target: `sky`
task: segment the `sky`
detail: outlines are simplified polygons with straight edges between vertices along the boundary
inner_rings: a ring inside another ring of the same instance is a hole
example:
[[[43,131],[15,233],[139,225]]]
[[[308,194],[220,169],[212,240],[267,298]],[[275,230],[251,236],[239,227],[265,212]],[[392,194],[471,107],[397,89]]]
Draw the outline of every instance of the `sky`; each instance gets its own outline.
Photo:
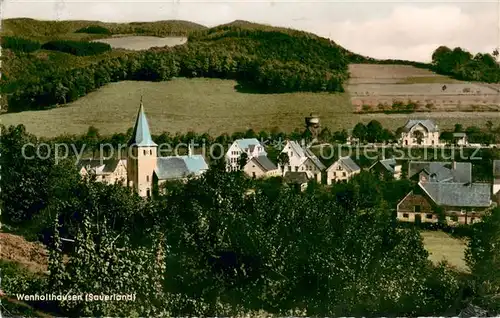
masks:
[[[192,21],[208,26],[213,26],[237,20],[243,20],[293,28],[307,31],[329,38],[351,51],[376,58],[406,59],[425,62],[430,60],[433,51],[440,45],[455,47],[459,46],[473,53],[482,52],[490,53],[500,45],[499,0],[477,0],[473,2],[455,1],[418,1],[402,0],[396,1],[314,0],[310,1],[298,0],[287,1],[237,0],[216,1],[212,0],[191,0],[155,1],[137,0],[133,1],[121,0],[96,1],[48,0],[2,0],[0,15],[4,18],[25,17],[48,20],[96,20],[112,22],[150,21],[175,19]]]

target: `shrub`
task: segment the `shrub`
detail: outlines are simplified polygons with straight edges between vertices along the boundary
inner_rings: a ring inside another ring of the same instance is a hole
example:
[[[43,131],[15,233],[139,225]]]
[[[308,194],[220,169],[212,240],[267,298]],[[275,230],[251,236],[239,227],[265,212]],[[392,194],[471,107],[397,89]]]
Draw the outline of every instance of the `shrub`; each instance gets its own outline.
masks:
[[[2,272],[3,279],[2,280],[2,290],[5,294],[9,295],[13,295],[15,293],[34,293],[43,291],[45,286],[46,281],[46,277],[42,275],[38,275],[33,273],[13,262],[2,260],[0,260],[0,268]]]

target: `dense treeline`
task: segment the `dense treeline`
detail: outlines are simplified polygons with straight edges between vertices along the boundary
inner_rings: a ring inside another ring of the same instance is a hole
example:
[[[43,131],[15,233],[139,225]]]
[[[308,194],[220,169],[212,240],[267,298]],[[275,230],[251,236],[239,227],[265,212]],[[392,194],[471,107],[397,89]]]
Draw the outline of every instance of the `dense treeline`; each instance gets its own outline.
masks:
[[[51,72],[44,68],[42,77],[8,86],[13,90],[9,96],[9,111],[20,111],[30,109],[40,109],[70,102],[110,82],[128,80],[164,81],[176,76],[197,77],[212,77],[238,80],[241,87],[264,92],[315,91],[343,91],[342,83],[347,77],[347,63],[338,49],[331,43],[312,39],[305,37],[295,39],[288,35],[281,35],[276,32],[255,31],[254,38],[231,38],[220,35],[218,40],[201,40],[176,48],[159,49],[102,60],[87,67],[65,71],[55,67]],[[313,49],[309,55],[302,54],[306,48]]]
[[[343,49],[345,54],[350,62],[348,63],[365,64],[375,64],[406,65],[413,66],[417,68],[427,69],[432,70],[432,64],[428,63],[412,61],[407,60],[391,59],[377,59],[365,56],[351,52],[347,50]]]
[[[52,74],[48,73],[42,78],[34,78],[29,82],[18,83],[15,91],[8,96],[9,111],[19,111],[31,109],[41,109],[73,101],[111,82],[126,80],[167,80],[178,74],[177,62],[171,52],[159,53],[148,52],[142,55],[132,55],[105,60],[82,68],[78,68],[68,71],[61,71],[55,68]]]
[[[170,20],[150,22],[111,23],[92,21],[71,20],[49,21],[38,20],[27,18],[14,18],[12,19],[4,19],[2,22],[2,33],[8,35],[16,35],[31,38],[37,38],[41,40],[66,39],[74,39],[74,33],[88,27],[102,27],[107,29],[113,34],[134,34],[141,33],[154,36],[178,36],[187,35],[191,32],[206,28],[205,26],[192,22],[180,20]]]
[[[70,41],[70,40],[56,40],[47,42],[42,45],[42,49],[49,50],[58,51],[68,53],[79,56],[97,55],[111,50],[111,46],[109,44],[97,42]]]
[[[38,41],[27,39],[21,37],[13,36],[1,36],[1,45],[3,49],[9,49],[15,52],[21,52],[28,53],[36,51],[41,49],[41,43]]]
[[[458,47],[453,49],[453,50],[445,46],[441,46],[435,50],[432,56],[433,67],[438,73],[451,76],[459,80],[472,81],[478,81],[490,83],[496,83],[500,82],[500,67],[495,58],[495,57],[490,54],[477,53],[476,55],[472,55],[470,52]]]
[[[77,33],[81,33],[96,34],[100,34],[111,35],[112,33],[110,30],[104,27],[96,25],[92,25],[90,26],[84,27],[79,29],[74,32]]]
[[[46,293],[136,294],[136,301],[80,301],[30,302],[33,306],[64,316],[240,316],[246,313],[256,317],[261,310],[273,315],[342,316],[453,316],[470,303],[481,305],[493,315],[500,310],[494,296],[500,286],[496,273],[500,251],[497,246],[500,210],[484,221],[473,234],[467,258],[473,274],[459,274],[445,264],[435,266],[429,260],[418,231],[414,229],[401,230],[389,211],[396,192],[401,195],[408,190],[409,181],[382,180],[368,173],[361,174],[348,183],[336,185],[330,190],[312,184],[304,193],[282,184],[279,178],[261,181],[248,179],[240,172],[225,173],[223,162],[215,162],[203,177],[170,186],[168,192],[150,200],[142,200],[126,188],[80,178],[71,162],[55,165],[53,158],[28,160],[21,156],[22,146],[27,142],[39,143],[20,126],[2,129],[2,168],[14,175],[2,176],[2,223],[11,224],[11,211],[24,218],[22,228],[37,234],[43,231],[50,244],[49,276],[35,278],[1,264],[15,279],[8,277],[2,291],[8,295]],[[74,243],[63,243],[60,238],[74,238]],[[23,187],[13,181],[14,177],[23,180]]]

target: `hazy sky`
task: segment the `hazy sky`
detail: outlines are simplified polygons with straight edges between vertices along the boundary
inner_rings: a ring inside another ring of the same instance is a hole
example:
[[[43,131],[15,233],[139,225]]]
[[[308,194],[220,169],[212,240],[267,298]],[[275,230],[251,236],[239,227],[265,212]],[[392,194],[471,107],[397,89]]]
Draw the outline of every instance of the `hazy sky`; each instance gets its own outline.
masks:
[[[468,2],[458,1],[339,1],[331,0],[305,1],[301,0],[289,1],[257,1],[253,0],[239,1],[234,0],[220,1],[200,0],[148,1],[142,0],[128,1],[124,0],[118,1],[76,1],[68,0],[58,1],[36,0],[29,1],[11,0],[2,0],[2,18],[27,17],[40,19],[85,20],[96,20],[116,22],[149,21],[174,19],[187,20],[210,26],[229,22],[238,19],[296,28],[309,31],[325,37],[329,37],[339,44],[355,52],[377,58],[394,58],[427,61],[436,47],[442,44],[452,47],[461,46],[473,52],[492,52],[499,44],[498,0]]]

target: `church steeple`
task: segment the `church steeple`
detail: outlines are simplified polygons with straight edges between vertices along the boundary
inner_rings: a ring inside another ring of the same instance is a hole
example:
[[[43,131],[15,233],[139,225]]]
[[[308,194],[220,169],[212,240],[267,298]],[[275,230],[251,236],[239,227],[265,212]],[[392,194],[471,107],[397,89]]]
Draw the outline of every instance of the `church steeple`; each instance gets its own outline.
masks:
[[[133,134],[129,143],[129,147],[127,162],[127,177],[128,183],[141,197],[150,197],[153,186],[153,178],[157,163],[157,144],[153,142],[150,132],[141,97],[141,102],[134,128]]]
[[[144,110],[142,99],[141,95],[141,101],[140,106],[136,120],[132,136],[128,144],[129,146],[134,144],[140,147],[153,147],[158,145],[152,140],[148,123]]]

